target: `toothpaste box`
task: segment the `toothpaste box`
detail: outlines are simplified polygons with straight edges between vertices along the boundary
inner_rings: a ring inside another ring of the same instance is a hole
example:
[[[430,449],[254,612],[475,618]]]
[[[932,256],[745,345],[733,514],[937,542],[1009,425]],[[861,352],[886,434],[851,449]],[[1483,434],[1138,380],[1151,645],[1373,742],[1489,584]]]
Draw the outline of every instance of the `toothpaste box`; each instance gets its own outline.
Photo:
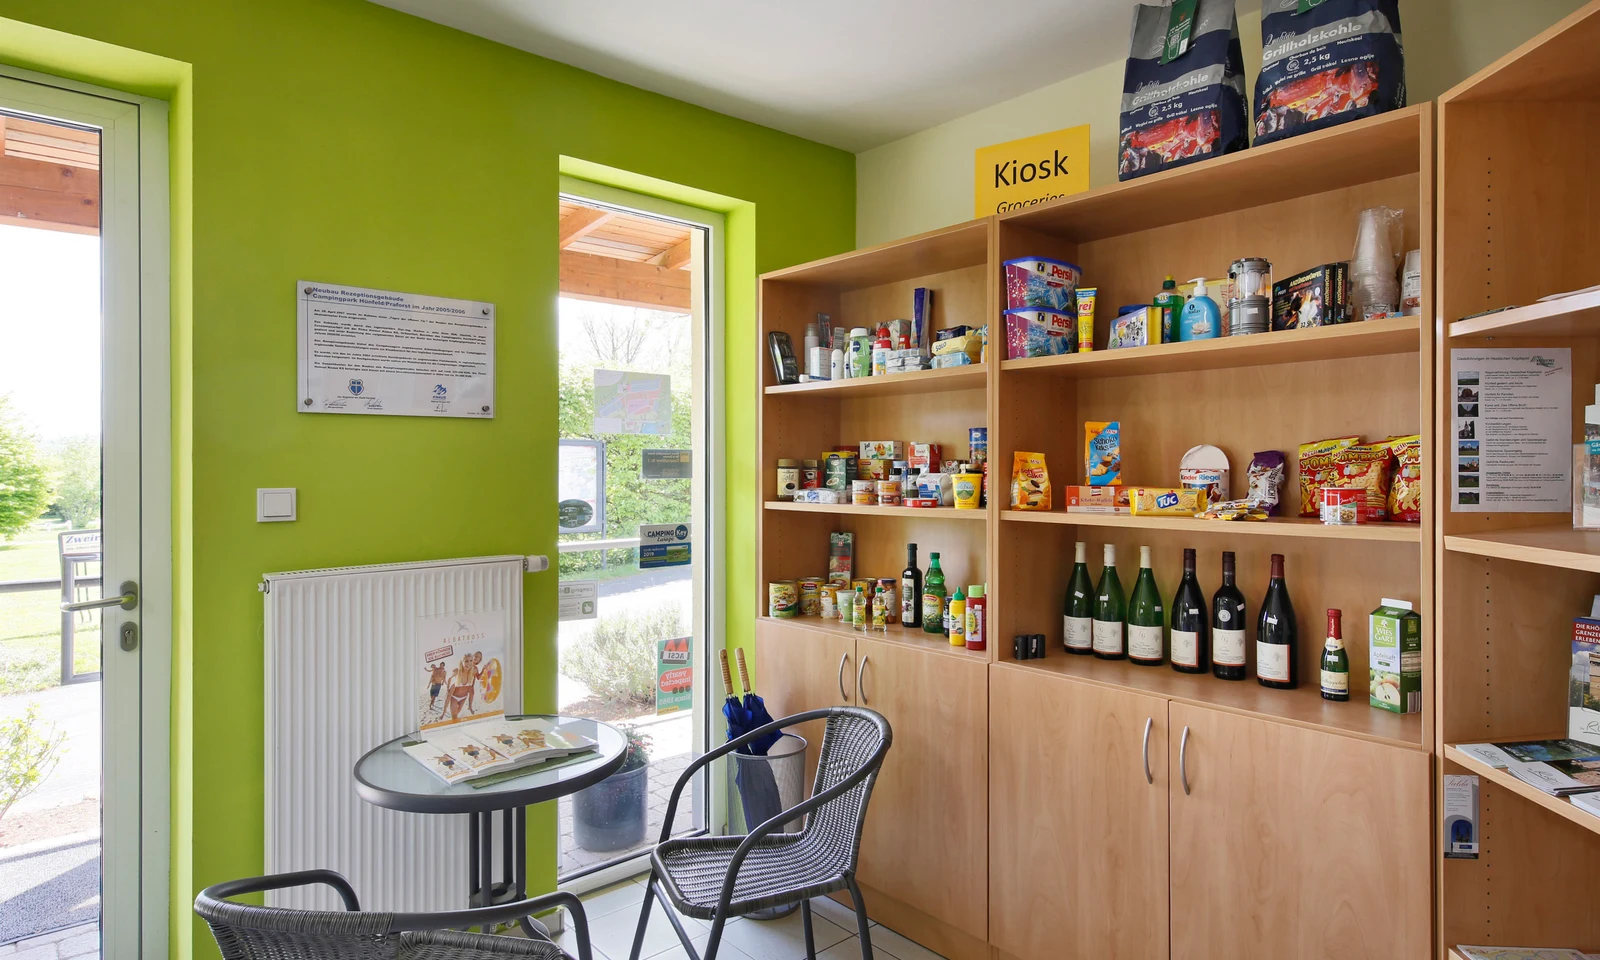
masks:
[[[893,440],[891,441],[864,441],[860,443],[859,455],[862,460],[875,459],[881,459],[896,460],[905,459],[905,445],[903,441]]]
[[[1371,707],[1402,714],[1421,712],[1421,664],[1420,615],[1413,611],[1411,602],[1385,598],[1369,617],[1369,690]]]
[[[913,474],[935,472],[940,468],[941,455],[942,451],[938,443],[918,442],[913,441],[908,446],[908,464]]]
[[[1063,493],[1066,512],[1080,513],[1119,514],[1131,514],[1131,501],[1128,487],[1121,485],[1109,485],[1107,486],[1066,486]]]

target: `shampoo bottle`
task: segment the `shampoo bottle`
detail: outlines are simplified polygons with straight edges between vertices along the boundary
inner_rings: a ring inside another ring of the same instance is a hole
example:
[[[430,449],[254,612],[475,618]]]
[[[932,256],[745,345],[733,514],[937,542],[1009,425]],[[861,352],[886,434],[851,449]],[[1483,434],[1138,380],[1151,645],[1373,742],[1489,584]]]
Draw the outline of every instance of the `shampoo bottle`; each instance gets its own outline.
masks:
[[[1221,336],[1220,308],[1208,295],[1206,278],[1198,278],[1190,282],[1195,284],[1194,295],[1184,304],[1178,328],[1178,340],[1182,342],[1214,338]]]

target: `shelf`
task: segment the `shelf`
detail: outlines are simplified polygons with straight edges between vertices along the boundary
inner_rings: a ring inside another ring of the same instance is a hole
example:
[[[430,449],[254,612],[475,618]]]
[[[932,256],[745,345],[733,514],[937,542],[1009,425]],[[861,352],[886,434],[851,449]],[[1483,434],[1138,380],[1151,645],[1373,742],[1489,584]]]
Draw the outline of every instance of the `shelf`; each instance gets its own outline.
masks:
[[[771,385],[764,388],[765,394],[786,396],[805,395],[870,398],[977,389],[986,387],[987,364],[974,365],[833,381],[815,381],[806,383]]]
[[[1255,207],[1418,172],[1421,164],[1421,114],[1428,105],[1422,104],[1101,188],[1002,216],[1001,220],[1079,243]]]
[[[1461,766],[1470,772],[1565,818],[1592,832],[1600,833],[1600,818],[1574,806],[1568,798],[1552,796],[1518,779],[1505,770],[1495,768],[1465,753],[1453,745],[1445,745],[1445,758]]]
[[[1125,660],[1102,660],[1091,656],[1073,655],[1054,647],[1045,658],[1024,661],[1004,660],[996,665],[1001,668],[1040,671],[1120,689],[1324,731],[1330,731],[1380,743],[1423,750],[1421,714],[1398,715],[1370,707],[1366,697],[1355,697],[1366,685],[1352,682],[1352,701],[1340,703],[1323,700],[1314,684],[1287,691],[1263,687],[1252,677],[1242,681],[1223,681],[1209,674],[1182,674],[1168,666],[1144,667]]]
[[[1566,526],[1541,526],[1516,528],[1465,535],[1446,535],[1445,547],[1448,551],[1596,573],[1600,573],[1600,531],[1578,531]]]
[[[931,653],[984,663],[988,662],[988,651],[971,651],[963,647],[952,646],[947,639],[939,635],[926,634],[919,630],[907,630],[895,625],[884,631],[857,631],[852,627],[814,617],[801,617],[790,619],[759,617],[761,621],[829,635],[873,640],[911,647]]]
[[[1069,379],[1085,379],[1185,372],[1415,352],[1420,349],[1420,317],[1399,317],[1298,330],[1188,342],[1002,361],[1001,371],[1042,373]]]
[[[1447,331],[1451,338],[1492,336],[1521,337],[1537,336],[1556,337],[1591,336],[1600,333],[1600,290],[1598,290],[1452,322]]]
[[[839,289],[852,289],[886,284],[984,264],[988,258],[988,219],[976,220],[816,261],[763,274],[760,279]]]
[[[765,510],[801,513],[857,515],[906,518],[911,519],[936,519],[983,522],[987,519],[988,511],[984,509],[894,507],[848,504],[819,504],[801,503],[781,501],[764,501]]]
[[[1185,517],[1074,513],[1057,510],[1046,512],[1008,510],[1001,511],[1003,520],[1011,521],[1122,528],[1205,535],[1251,535],[1298,538],[1421,543],[1421,525],[1406,523],[1376,523],[1353,525],[1324,525],[1317,519],[1279,518],[1262,521],[1220,521]]]

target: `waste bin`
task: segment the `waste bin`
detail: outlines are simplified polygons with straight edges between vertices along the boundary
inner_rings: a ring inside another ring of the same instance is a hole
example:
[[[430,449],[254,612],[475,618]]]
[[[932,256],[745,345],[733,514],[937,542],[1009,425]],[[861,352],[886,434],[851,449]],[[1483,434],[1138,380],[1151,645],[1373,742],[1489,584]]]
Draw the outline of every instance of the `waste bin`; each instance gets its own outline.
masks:
[[[738,791],[747,831],[803,801],[806,795],[805,772],[806,740],[798,735],[785,732],[765,755],[750,755],[734,752]],[[798,908],[797,904],[744,914],[751,919],[775,919],[792,913]],[[804,826],[804,817],[798,817],[778,828],[783,832],[799,832]]]

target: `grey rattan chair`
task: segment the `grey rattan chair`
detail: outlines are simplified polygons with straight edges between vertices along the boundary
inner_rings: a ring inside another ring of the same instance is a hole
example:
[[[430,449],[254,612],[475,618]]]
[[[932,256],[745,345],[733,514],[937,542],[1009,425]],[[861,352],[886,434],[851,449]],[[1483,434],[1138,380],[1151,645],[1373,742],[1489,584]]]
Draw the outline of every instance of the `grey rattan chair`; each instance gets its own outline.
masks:
[[[651,856],[652,868],[629,960],[639,960],[654,898],[662,898],[667,916],[690,959],[701,960],[673,908],[687,916],[712,922],[711,932],[703,960],[715,960],[725,924],[731,916],[800,903],[808,958],[815,960],[810,898],[848,889],[854,901],[864,960],[873,960],[867,914],[855,876],[862,828],[874,782],[892,740],[891,728],[883,716],[868,709],[841,706],[796,714],[757,728],[696,759],[681,775],[670,797],[660,841]],[[826,721],[812,797],[752,828],[747,836],[669,838],[680,794],[700,768],[750,741],[785,727],[820,719]],[[783,825],[806,815],[804,828],[796,834],[778,833]]]
[[[535,960],[570,960],[531,915],[560,906],[567,907],[573,920],[580,960],[592,960],[587,921],[581,902],[572,893],[558,892],[490,907],[446,912],[411,914],[361,912],[355,892],[346,879],[332,870],[312,870],[222,883],[205,888],[196,898],[194,911],[208,923],[225,960],[503,960],[508,957]],[[347,911],[313,911],[232,903],[229,897],[312,884],[327,884],[339,894]],[[530,932],[528,939],[463,932],[465,928],[521,921]]]

